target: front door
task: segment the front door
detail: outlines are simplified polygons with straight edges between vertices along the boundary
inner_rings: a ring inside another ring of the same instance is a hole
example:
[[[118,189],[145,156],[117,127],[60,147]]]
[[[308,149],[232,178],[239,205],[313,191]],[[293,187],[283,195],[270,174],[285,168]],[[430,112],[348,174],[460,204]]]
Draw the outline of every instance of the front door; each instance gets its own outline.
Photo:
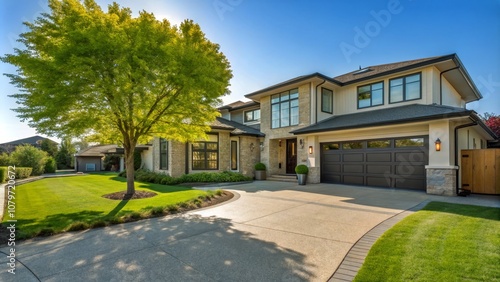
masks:
[[[289,174],[295,174],[295,168],[297,164],[297,140],[295,139],[287,139],[286,142],[287,147],[286,152],[286,173]]]

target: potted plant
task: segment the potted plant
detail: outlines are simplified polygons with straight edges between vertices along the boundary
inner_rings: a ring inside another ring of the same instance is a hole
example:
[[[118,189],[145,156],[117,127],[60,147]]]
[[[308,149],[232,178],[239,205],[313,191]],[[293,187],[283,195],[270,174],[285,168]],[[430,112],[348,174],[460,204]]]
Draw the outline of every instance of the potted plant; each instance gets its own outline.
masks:
[[[261,163],[257,163],[255,166],[255,179],[258,180],[266,180],[266,168],[265,164]]]
[[[296,166],[295,171],[297,175],[299,185],[305,185],[306,183],[307,178],[308,168],[306,165],[302,164]]]

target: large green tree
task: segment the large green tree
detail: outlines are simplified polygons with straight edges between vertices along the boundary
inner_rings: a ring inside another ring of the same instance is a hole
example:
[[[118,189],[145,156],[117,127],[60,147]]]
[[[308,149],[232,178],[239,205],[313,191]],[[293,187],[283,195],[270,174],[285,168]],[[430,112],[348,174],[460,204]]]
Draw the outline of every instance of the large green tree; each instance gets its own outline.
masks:
[[[204,137],[210,129],[209,125],[218,114],[216,107],[220,102],[220,97],[228,93],[229,80],[232,76],[228,60],[219,49],[219,45],[210,42],[197,24],[187,19],[178,26],[171,25],[167,19],[159,20],[151,13],[143,11],[133,18],[131,10],[114,3],[108,6],[107,13],[92,0],[49,0],[50,13],[43,14],[34,21],[25,23],[29,31],[20,35],[20,41],[25,47],[5,56],[0,59],[17,67],[17,74],[6,74],[21,92],[9,96],[16,98],[20,106],[15,110],[21,120],[26,121],[40,132],[52,136],[73,136],[92,135],[97,142],[121,142],[125,150],[125,159],[127,170],[127,194],[134,194],[134,150],[137,143],[145,142],[156,136],[184,142]]]

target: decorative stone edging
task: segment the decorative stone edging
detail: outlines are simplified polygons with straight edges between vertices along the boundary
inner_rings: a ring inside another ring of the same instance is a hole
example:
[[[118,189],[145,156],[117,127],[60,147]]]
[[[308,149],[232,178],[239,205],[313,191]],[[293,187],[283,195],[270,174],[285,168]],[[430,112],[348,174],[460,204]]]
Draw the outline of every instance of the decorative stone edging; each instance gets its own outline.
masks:
[[[378,238],[397,223],[409,215],[425,207],[430,201],[426,200],[409,209],[395,215],[378,224],[362,236],[351,248],[331,277],[327,282],[353,281],[364,261],[369,251]]]

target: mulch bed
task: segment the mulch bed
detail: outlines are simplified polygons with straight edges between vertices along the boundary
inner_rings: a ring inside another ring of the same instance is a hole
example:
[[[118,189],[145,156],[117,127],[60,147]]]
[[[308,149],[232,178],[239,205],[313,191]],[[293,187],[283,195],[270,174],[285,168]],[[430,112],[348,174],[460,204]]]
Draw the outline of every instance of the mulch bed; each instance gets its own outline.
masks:
[[[136,190],[134,194],[131,196],[127,194],[127,191],[122,191],[104,195],[102,197],[113,200],[121,200],[140,199],[149,198],[153,197],[157,195],[157,193],[146,191]]]

